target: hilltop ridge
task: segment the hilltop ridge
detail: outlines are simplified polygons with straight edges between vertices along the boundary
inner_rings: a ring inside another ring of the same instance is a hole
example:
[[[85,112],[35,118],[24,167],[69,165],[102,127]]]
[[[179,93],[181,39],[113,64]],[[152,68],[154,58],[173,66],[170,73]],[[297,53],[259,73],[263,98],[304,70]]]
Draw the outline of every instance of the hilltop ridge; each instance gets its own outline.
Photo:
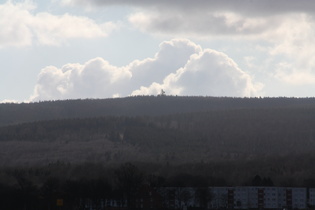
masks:
[[[71,100],[49,101],[29,103],[23,103],[19,104],[9,103],[0,104],[0,126],[29,122],[46,120],[61,119],[112,116],[154,116],[174,114],[179,113],[204,112],[214,110],[249,109],[297,107],[304,108],[311,107],[315,107],[315,98],[242,98],[220,97],[185,96],[135,96],[133,97],[102,99],[83,99]]]
[[[44,167],[56,164],[79,166],[85,164],[98,164],[104,167],[116,167],[127,162],[135,164],[148,173],[159,174],[166,177],[181,174],[211,177],[218,182],[222,179],[233,184],[242,184],[257,174],[272,178],[277,184],[288,183],[298,186],[308,180],[313,180],[315,155],[315,98],[226,98],[204,97],[149,96],[112,99],[55,101],[24,104],[0,104],[0,168],[12,167],[17,169],[27,167]]]

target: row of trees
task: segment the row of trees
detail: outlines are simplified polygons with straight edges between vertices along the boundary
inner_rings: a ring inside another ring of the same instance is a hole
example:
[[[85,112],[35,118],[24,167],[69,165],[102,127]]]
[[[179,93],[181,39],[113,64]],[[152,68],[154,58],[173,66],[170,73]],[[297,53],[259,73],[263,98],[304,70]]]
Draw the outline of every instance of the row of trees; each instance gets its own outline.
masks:
[[[43,168],[5,169],[1,170],[0,185],[1,208],[13,210],[30,209],[85,209],[86,205],[93,206],[99,209],[104,208],[104,206],[110,207],[111,204],[104,201],[115,201],[115,205],[135,209],[137,200],[144,196],[148,196],[148,191],[145,191],[146,194],[138,194],[145,189],[153,190],[156,194],[160,205],[154,207],[164,208],[169,205],[170,199],[174,199],[175,195],[184,202],[188,202],[192,197],[191,192],[183,189],[189,184],[188,180],[195,177],[189,176],[178,175],[169,179],[151,174],[149,174],[130,163],[126,163],[118,167],[110,168],[106,168],[100,165],[89,164],[77,166],[72,166],[68,164],[58,163]],[[189,186],[196,190],[196,198],[201,203],[205,203],[211,199],[206,182],[202,183]],[[164,188],[167,186],[171,186],[171,188]],[[80,170],[89,170],[84,172]]]
[[[164,209],[169,208],[174,196],[185,203],[192,199],[192,195],[190,191],[185,190],[185,187],[189,187],[194,190],[195,198],[201,206],[205,206],[211,199],[211,193],[208,189],[209,186],[227,186],[223,181],[211,182],[207,176],[195,176],[191,174],[175,174],[171,176],[159,175],[150,172],[149,167],[138,167],[130,163],[126,163],[119,166],[109,168],[98,164],[71,165],[59,162],[44,167],[22,168],[10,168],[2,169],[0,175],[0,196],[1,200],[0,205],[1,209],[19,210],[23,209],[27,210],[46,209],[84,209],[87,204],[92,205],[99,209],[104,205],[111,206],[104,200],[115,200],[116,204],[132,209],[136,209],[136,201],[144,196],[148,196],[148,191],[143,191],[145,189],[153,190],[156,194],[155,199],[158,199],[159,207]],[[262,179],[258,176],[256,176],[250,181],[251,185],[261,185],[256,181]],[[138,194],[143,192],[146,194]]]

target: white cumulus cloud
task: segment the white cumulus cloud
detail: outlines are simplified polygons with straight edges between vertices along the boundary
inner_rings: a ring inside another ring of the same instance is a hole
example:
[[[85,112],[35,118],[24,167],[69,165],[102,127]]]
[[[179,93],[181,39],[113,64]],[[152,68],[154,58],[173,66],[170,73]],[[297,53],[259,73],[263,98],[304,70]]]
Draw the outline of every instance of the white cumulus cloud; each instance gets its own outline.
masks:
[[[164,42],[160,44],[160,50],[156,54],[154,58],[148,58],[141,61],[137,60],[132,62],[128,65],[128,68],[132,74],[132,78],[130,81],[130,88],[134,90],[142,86],[148,86],[155,82],[162,83],[165,77],[182,67],[183,67],[190,58],[190,56],[202,51],[201,47],[190,41],[186,39],[172,39],[174,40]],[[130,90],[124,93],[126,94],[130,94]]]
[[[84,64],[66,64],[60,69],[54,66],[48,66],[42,69],[38,77],[38,80],[31,100],[51,100],[58,99],[81,98],[93,98],[112,97],[117,95],[131,76],[130,72],[124,68],[119,68],[111,65],[106,61],[101,58],[96,58],[90,60]]]
[[[58,45],[69,39],[76,38],[87,38],[104,37],[118,26],[111,22],[102,23],[98,24],[93,20],[86,17],[76,16],[70,14],[58,15],[54,15],[47,12],[42,12],[36,13],[34,12],[36,5],[30,2],[26,1],[22,3],[13,3],[10,1],[0,5],[0,12],[1,16],[0,21],[0,47],[15,46],[17,47],[30,45],[34,43],[46,45]]]
[[[179,69],[174,73],[167,76],[161,84],[155,82],[148,87],[142,86],[140,89],[133,91],[132,95],[151,94],[158,94],[162,88],[164,90],[168,93],[176,95],[197,95],[220,96],[255,96],[262,87],[262,84],[254,84],[250,75],[241,70],[233,60],[223,53],[208,49],[206,49],[198,54],[194,54],[188,61],[185,66]]]
[[[31,99],[32,101],[77,98],[101,98],[136,95],[158,94],[163,88],[167,94],[188,95],[230,96],[253,96],[257,94],[261,88],[260,84],[254,82],[250,75],[240,69],[234,61],[225,54],[209,49],[203,49],[198,45],[186,39],[174,39],[160,44],[160,49],[153,58],[149,58],[142,60],[135,60],[128,65],[120,67],[114,66],[102,58],[96,58],[90,60],[84,64],[67,64],[60,68],[53,66],[46,66],[40,73]]]

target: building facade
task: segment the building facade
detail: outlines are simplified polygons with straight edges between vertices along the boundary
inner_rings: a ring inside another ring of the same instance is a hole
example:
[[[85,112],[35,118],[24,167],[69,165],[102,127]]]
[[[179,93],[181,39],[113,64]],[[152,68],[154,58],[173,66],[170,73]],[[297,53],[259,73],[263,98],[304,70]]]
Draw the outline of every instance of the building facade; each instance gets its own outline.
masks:
[[[233,209],[306,209],[309,203],[313,204],[315,207],[315,189],[310,189],[309,194],[309,200],[307,194],[307,188],[296,188],[274,187],[259,187],[249,186],[247,187],[211,187],[210,189],[213,196],[210,202],[209,207],[215,209],[220,209],[224,208]]]

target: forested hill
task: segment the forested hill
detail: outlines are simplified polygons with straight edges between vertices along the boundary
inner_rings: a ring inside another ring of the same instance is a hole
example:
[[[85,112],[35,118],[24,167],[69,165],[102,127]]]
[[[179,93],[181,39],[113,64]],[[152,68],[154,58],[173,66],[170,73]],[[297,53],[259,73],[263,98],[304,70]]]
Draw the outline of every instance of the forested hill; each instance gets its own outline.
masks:
[[[137,96],[135,97],[109,99],[92,99],[76,100],[54,101],[50,101],[35,103],[28,103],[14,104],[12,103],[0,104],[0,126],[29,122],[47,120],[71,118],[80,118],[110,116],[153,116],[166,115],[180,113],[203,112],[215,110],[247,109],[268,108],[301,107],[299,108],[315,107],[315,98],[239,98],[217,97],[190,97],[168,96]]]
[[[139,165],[143,164],[143,172],[161,174],[166,177],[181,173],[199,176],[221,178],[235,185],[242,184],[252,177],[258,174],[269,177],[278,182],[292,183],[298,185],[311,178],[315,185],[315,169],[314,165],[315,157],[315,99],[311,98],[298,99],[294,98],[232,98],[151,96],[96,100],[76,100],[45,102],[26,104],[0,104],[0,167],[31,167],[36,166],[43,167],[55,163],[62,163],[78,165],[86,163],[99,163],[107,167],[115,166],[127,162],[135,163]],[[2,174],[0,169],[0,184]]]
[[[24,161],[33,159],[37,162],[51,161],[55,158],[72,162],[96,161],[109,162],[139,161],[154,162],[170,162],[177,163],[241,159],[245,160],[269,157],[288,156],[315,153],[315,107],[306,107],[302,107],[227,109],[222,109],[199,112],[186,113],[157,116],[108,116],[102,117],[52,120],[17,124],[0,127],[0,154],[15,153],[7,156],[3,155],[1,165],[12,161],[17,161],[19,156]]]

